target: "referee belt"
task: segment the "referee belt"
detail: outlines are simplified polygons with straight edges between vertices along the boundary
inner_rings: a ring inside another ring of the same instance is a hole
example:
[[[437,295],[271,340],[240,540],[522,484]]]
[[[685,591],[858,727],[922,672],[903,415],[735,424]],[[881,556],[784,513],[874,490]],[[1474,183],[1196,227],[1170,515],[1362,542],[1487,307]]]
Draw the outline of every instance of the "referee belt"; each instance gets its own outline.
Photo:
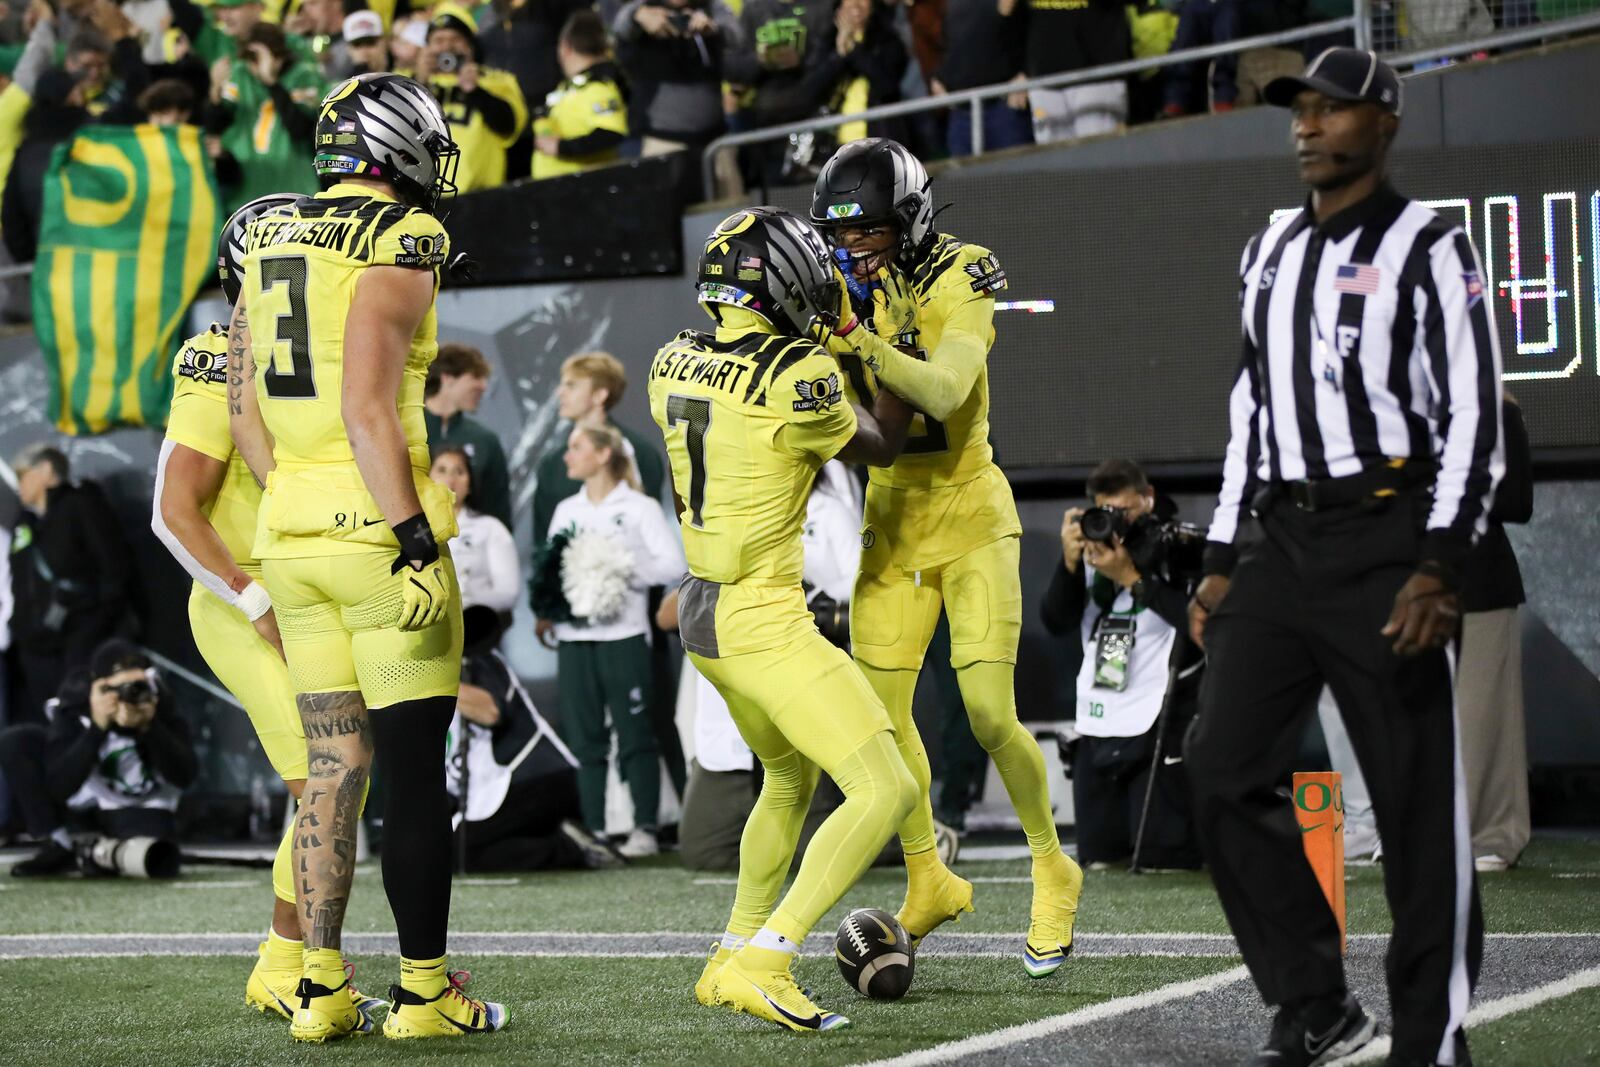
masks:
[[[1288,501],[1299,511],[1313,513],[1396,496],[1421,484],[1433,475],[1435,468],[1432,462],[1395,459],[1381,465],[1367,468],[1356,474],[1335,478],[1271,482],[1266,490],[1269,495],[1268,506],[1280,499]]]

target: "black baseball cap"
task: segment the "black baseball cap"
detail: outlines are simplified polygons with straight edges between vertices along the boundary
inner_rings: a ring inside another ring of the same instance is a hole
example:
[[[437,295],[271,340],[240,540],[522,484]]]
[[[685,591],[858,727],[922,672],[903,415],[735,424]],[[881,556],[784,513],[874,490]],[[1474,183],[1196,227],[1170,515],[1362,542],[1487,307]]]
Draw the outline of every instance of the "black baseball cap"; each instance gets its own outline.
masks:
[[[1262,94],[1264,100],[1274,106],[1289,107],[1298,93],[1309,89],[1335,99],[1352,102],[1368,102],[1398,116],[1402,109],[1402,91],[1400,81],[1394,70],[1373,52],[1345,47],[1330,47],[1316,57],[1300,76],[1279,77],[1268,84]]]

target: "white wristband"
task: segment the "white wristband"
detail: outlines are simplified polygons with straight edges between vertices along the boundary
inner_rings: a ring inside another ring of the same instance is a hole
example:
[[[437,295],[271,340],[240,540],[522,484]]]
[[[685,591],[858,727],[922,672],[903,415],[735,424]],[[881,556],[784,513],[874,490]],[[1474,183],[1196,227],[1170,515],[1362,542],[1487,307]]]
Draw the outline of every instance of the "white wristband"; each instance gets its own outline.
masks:
[[[238,594],[234,604],[252,623],[272,609],[272,601],[266,589],[258,582],[253,580]]]

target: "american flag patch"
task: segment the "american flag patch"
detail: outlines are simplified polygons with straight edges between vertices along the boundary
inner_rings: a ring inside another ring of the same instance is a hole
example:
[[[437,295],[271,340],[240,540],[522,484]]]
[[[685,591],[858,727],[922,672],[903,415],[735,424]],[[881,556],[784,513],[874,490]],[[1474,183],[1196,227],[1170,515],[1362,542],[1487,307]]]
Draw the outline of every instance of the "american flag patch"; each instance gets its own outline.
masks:
[[[739,269],[746,270],[761,270],[763,266],[762,258],[755,256],[745,256],[740,259],[737,265]]]
[[[1334,289],[1339,292],[1361,295],[1374,295],[1378,290],[1381,274],[1377,267],[1367,264],[1351,264],[1338,267],[1334,282]]]
[[[1482,300],[1484,289],[1482,281],[1477,271],[1463,273],[1462,277],[1467,297],[1467,305],[1469,309]]]

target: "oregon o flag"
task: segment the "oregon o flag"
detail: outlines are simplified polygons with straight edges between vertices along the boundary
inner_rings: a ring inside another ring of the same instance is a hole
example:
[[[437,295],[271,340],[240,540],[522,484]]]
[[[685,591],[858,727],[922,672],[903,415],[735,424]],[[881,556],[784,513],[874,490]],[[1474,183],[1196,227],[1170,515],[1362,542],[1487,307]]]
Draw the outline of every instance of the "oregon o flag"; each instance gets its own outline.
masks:
[[[50,412],[64,433],[98,433],[116,424],[163,425],[171,398],[170,355],[175,333],[202,281],[214,270],[214,241],[221,222],[214,175],[197,127],[113,126],[89,126],[56,150],[44,187],[41,231],[32,280],[32,311],[50,379]]]

